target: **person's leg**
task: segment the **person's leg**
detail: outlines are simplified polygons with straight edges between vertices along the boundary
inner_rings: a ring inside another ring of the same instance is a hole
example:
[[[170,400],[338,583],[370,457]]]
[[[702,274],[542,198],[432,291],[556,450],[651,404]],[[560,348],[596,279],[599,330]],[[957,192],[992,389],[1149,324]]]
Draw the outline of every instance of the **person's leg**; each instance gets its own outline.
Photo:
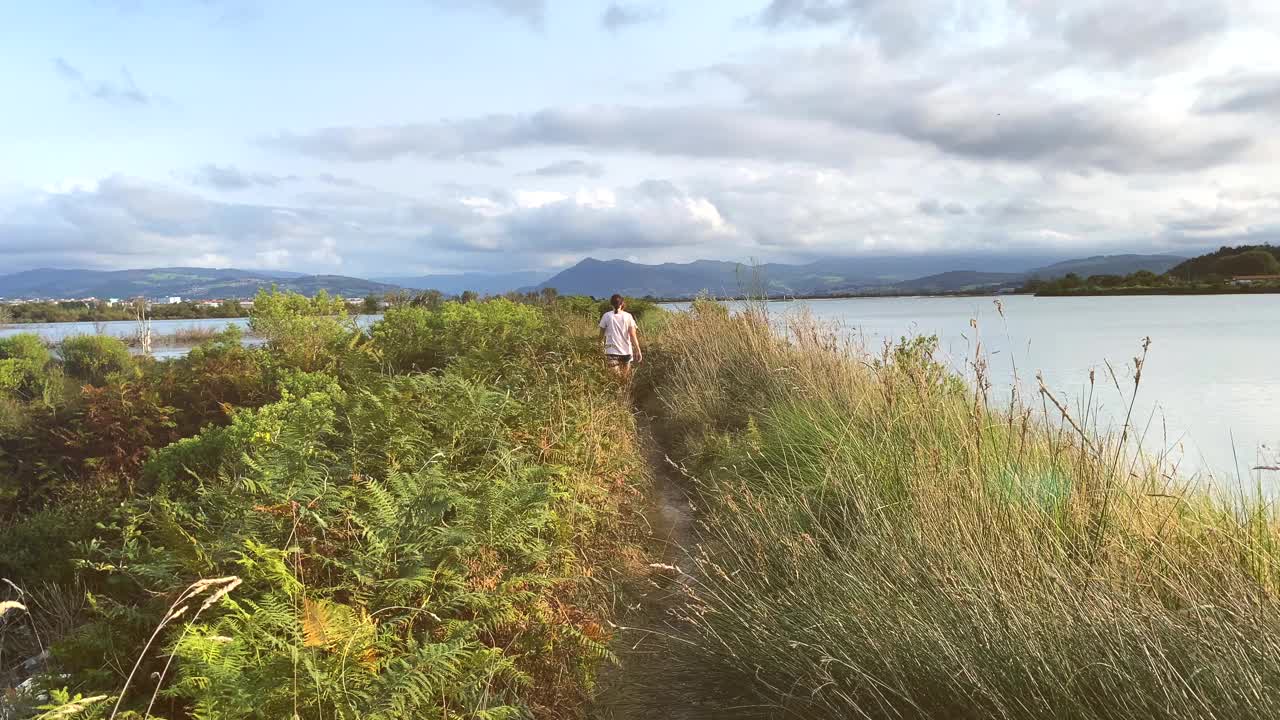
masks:
[[[624,373],[624,364],[617,357],[610,355],[606,355],[606,363],[610,371],[616,376],[623,377]]]

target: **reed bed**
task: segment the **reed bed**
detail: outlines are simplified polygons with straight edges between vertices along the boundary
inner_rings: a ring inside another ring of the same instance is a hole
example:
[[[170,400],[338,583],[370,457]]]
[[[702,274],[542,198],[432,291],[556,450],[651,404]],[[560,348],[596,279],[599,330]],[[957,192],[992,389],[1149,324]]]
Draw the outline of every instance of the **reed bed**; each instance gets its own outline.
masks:
[[[868,353],[803,317],[778,334],[758,307],[732,316],[722,306],[702,302],[665,323],[640,387],[672,453],[683,462],[694,489],[699,523],[687,601],[672,618],[667,638],[671,662],[660,682],[670,685],[671,667],[683,678],[679,696],[657,701],[711,717],[878,718],[1268,718],[1280,715],[1280,613],[1276,513],[1260,498],[1242,504],[1213,497],[1128,449],[1135,433],[1098,434],[1044,397],[988,406],[980,358],[971,382],[962,381],[934,360],[928,338]],[[1129,393],[1140,389],[1143,347],[1127,374],[1117,370],[1115,384]]]
[[[171,333],[153,335],[151,339],[152,346],[159,347],[194,347],[217,338],[224,333],[225,327],[191,326],[177,328]],[[129,346],[135,348],[142,347],[143,343],[140,335],[136,334],[122,338]]]

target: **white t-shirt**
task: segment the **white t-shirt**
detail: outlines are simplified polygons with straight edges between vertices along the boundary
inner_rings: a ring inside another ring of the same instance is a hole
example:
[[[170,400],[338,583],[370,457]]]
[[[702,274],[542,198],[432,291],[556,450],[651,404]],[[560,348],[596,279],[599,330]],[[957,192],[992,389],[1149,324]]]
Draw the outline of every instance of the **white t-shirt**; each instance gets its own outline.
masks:
[[[612,311],[605,312],[599,323],[599,327],[604,330],[605,344],[605,353],[611,355],[633,355],[630,331],[637,327],[632,315],[625,311]]]

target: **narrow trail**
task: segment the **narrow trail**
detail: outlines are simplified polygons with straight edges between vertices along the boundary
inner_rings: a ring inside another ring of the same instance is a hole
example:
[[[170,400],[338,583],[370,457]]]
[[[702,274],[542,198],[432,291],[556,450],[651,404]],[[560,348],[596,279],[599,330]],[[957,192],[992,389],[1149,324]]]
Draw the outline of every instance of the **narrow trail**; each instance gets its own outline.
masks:
[[[676,676],[678,664],[670,661],[671,646],[664,639],[670,631],[671,613],[688,598],[681,585],[689,581],[694,564],[688,552],[696,542],[694,514],[687,491],[687,480],[672,466],[653,431],[653,420],[637,409],[636,414],[637,435],[645,457],[652,484],[645,514],[648,523],[651,572],[638,596],[632,598],[618,630],[613,648],[620,662],[602,674],[600,695],[590,716],[596,720],[636,720],[659,717],[674,720],[691,720],[699,715],[677,689],[688,681]]]
[[[662,548],[661,557],[664,563],[675,565],[686,571],[692,570],[688,551],[695,541],[693,510],[686,487],[687,481],[676,471],[654,435],[652,426],[653,420],[641,412],[637,412],[637,433],[641,442],[653,482],[652,501],[648,515],[651,528],[652,540]]]

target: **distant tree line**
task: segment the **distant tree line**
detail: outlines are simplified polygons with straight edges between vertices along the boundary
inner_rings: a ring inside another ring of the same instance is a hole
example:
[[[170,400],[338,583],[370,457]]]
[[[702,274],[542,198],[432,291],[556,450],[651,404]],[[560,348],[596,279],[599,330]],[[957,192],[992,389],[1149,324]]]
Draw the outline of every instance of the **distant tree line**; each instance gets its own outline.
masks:
[[[611,308],[608,298],[600,299],[583,295],[560,295],[555,288],[545,288],[540,290],[520,292],[512,291],[504,294],[483,296],[474,291],[465,291],[451,298],[438,290],[428,289],[415,292],[403,291],[390,293],[379,299],[371,296],[365,300],[366,311],[371,312],[368,308],[407,305],[438,311],[448,300],[465,304],[500,297],[516,303],[546,307],[553,307],[576,314],[603,313]],[[658,301],[651,297],[638,298],[627,298],[627,310],[638,318],[651,308],[657,307]]]
[[[1044,295],[1099,294],[1193,294],[1227,292],[1255,292],[1280,290],[1280,247],[1268,245],[1223,247],[1216,251],[1187,260],[1159,275],[1145,270],[1126,275],[1093,275],[1085,278],[1073,272],[1056,279],[1031,278],[1023,285],[1022,292]],[[1239,278],[1252,278],[1247,285],[1233,284]]]
[[[433,289],[412,292],[404,290],[383,295],[370,294],[356,305],[362,314],[380,314],[386,307],[408,305],[437,310],[450,300],[466,304],[494,297],[502,297],[521,304],[541,306],[557,305],[585,313],[598,311],[603,312],[609,308],[608,299],[597,299],[586,296],[561,296],[553,287],[537,291],[509,292],[499,296],[482,296],[474,291],[466,291],[454,297]],[[134,304],[84,301],[61,301],[0,305],[0,323],[37,323],[126,321],[135,319]],[[248,317],[251,308],[241,306],[238,301],[228,300],[216,305],[207,305],[190,302],[150,305],[147,312],[152,319],[210,319]],[[628,310],[639,317],[657,302],[652,298],[628,298]],[[323,297],[326,302],[341,302],[322,291],[316,297]]]
[[[120,303],[110,304],[104,301],[62,301],[13,304],[4,307],[11,323],[100,322],[131,320],[135,318],[134,303]],[[187,302],[168,304],[151,304],[147,314],[154,319],[201,319],[246,317],[249,309],[240,307],[238,302],[229,300],[213,306]]]

